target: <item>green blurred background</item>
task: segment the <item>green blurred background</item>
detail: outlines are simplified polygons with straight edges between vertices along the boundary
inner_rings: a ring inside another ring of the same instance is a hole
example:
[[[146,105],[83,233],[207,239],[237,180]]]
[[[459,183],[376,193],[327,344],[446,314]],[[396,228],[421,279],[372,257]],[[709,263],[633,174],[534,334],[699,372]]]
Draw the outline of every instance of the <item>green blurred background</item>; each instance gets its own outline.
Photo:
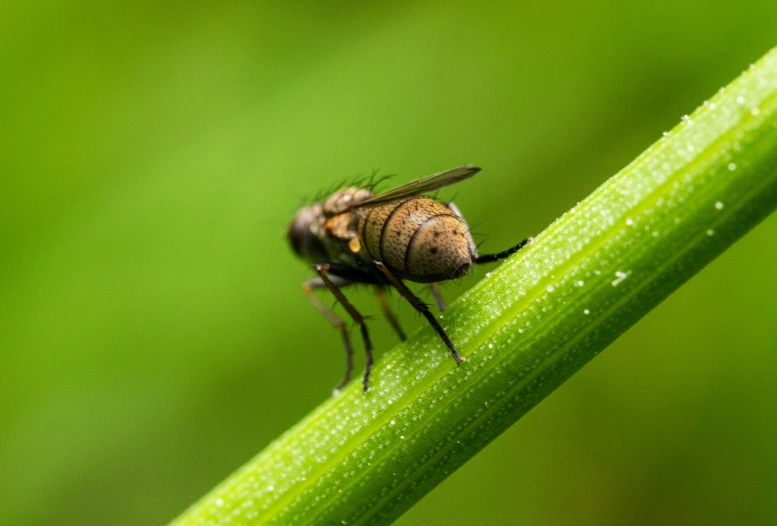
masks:
[[[299,285],[311,272],[291,255],[284,238],[286,225],[306,197],[375,168],[398,175],[397,183],[472,161],[485,169],[477,178],[440,194],[455,199],[490,251],[541,231],[777,42],[777,2],[488,2],[473,4],[436,1],[379,3],[323,2],[11,2],[0,9],[0,525],[114,525],[165,524],[323,400],[343,372],[340,338],[302,296]],[[701,273],[526,417],[404,515],[398,524],[773,524],[777,522],[777,244],[777,218],[773,216]],[[396,338],[379,318],[371,325],[379,349],[390,349]],[[379,313],[368,291],[351,291],[351,298],[366,313]],[[443,289],[450,300],[483,275]],[[422,324],[405,306],[400,315],[408,329]]]

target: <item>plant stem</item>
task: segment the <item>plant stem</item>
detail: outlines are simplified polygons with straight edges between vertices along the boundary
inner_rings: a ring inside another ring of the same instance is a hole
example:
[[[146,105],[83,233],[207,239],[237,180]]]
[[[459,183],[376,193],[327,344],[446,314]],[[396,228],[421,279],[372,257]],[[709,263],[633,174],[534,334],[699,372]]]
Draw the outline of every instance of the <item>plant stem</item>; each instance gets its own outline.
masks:
[[[362,394],[359,382],[352,383],[339,397],[332,397],[181,516],[173,525],[230,524],[385,524],[391,522],[538,403],[633,324],[777,207],[777,52],[776,48],[626,167],[481,282],[447,310],[442,322],[467,362],[458,368],[434,332],[428,327],[386,355],[374,368],[371,393]]]

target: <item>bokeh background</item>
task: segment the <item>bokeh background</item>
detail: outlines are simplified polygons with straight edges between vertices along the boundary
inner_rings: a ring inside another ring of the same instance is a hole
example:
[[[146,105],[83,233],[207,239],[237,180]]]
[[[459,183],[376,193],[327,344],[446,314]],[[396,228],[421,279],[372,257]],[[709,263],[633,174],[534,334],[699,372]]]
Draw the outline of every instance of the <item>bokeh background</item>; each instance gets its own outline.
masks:
[[[471,161],[485,168],[475,179],[440,194],[457,201],[488,250],[501,249],[546,227],[777,42],[777,2],[614,2],[304,2],[28,2],[5,0],[0,11],[0,523],[11,525],[163,525],[326,398],[343,371],[339,337],[301,295],[299,284],[311,274],[286,246],[284,229],[299,206],[319,191],[377,168],[402,182]],[[593,362],[400,519],[398,524],[777,524],[777,216],[767,220],[639,323]],[[396,338],[378,317],[372,326],[379,349],[391,348]],[[349,292],[363,312],[379,313],[369,293]],[[482,276],[483,271],[443,290],[450,300]],[[404,307],[400,315],[409,329],[423,324]]]

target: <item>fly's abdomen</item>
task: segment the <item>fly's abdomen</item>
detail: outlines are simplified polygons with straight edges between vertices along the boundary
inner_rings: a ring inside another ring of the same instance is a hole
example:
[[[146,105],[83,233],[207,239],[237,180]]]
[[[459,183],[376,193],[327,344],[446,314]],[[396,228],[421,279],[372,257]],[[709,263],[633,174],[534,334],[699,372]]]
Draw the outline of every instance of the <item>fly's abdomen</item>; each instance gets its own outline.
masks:
[[[363,211],[359,221],[358,232],[361,242],[361,244],[372,259],[382,260],[381,249],[381,244],[383,229],[386,222],[397,208],[404,204],[407,201],[399,201],[383,205],[372,207]]]
[[[360,221],[359,230],[363,245],[372,258],[380,260],[401,277],[418,282],[433,282],[462,277],[470,268],[472,264],[465,224],[445,206],[431,198],[415,197],[406,200],[374,207],[364,212]]]

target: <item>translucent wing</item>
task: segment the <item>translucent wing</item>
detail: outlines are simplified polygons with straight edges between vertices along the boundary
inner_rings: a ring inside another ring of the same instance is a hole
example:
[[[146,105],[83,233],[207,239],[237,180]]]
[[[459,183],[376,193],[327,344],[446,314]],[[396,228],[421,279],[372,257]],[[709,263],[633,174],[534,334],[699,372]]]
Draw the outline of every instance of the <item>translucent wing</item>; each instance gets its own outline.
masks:
[[[447,186],[451,185],[473,176],[481,169],[468,164],[463,166],[428,176],[372,197],[366,200],[353,205],[344,211],[350,211],[356,208],[371,207],[394,201],[405,197],[409,197],[432,191]]]

